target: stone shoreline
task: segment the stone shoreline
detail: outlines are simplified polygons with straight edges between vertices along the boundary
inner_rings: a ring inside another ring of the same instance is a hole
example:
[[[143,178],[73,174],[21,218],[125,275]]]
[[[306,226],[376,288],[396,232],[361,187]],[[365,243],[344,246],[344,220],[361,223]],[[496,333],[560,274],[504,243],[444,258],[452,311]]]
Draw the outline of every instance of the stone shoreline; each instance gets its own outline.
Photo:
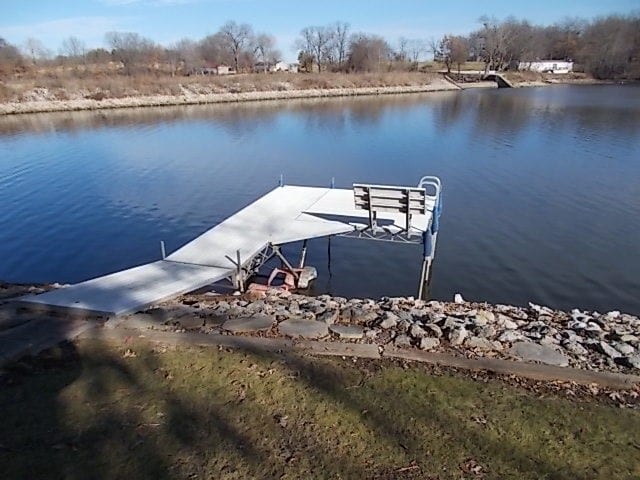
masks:
[[[562,384],[603,385],[640,394],[640,317],[614,311],[604,314],[576,310],[564,312],[533,304],[523,307],[464,301],[458,294],[453,302],[423,301],[408,297],[372,299],[349,299],[327,295],[314,297],[275,290],[238,295],[217,293],[206,289],[163,302],[131,315],[111,318],[56,311],[44,311],[11,301],[23,295],[43,292],[62,285],[17,285],[0,283],[0,366],[26,355],[36,355],[60,342],[77,338],[103,339],[138,336],[157,342],[261,348],[270,346],[315,354],[414,360],[456,368],[493,372],[520,378],[538,379],[553,385],[556,379]]]
[[[191,331],[220,335],[242,335],[327,340],[376,345],[381,349],[390,348],[447,353],[473,358],[492,358],[517,360],[603,372],[640,374],[640,317],[618,312],[599,313],[574,310],[568,313],[533,304],[526,308],[513,306],[468,302],[457,296],[457,302],[423,301],[407,297],[372,299],[349,299],[324,295],[312,297],[273,290],[267,293],[236,296],[211,293],[187,295],[158,305],[131,316],[115,319],[109,322],[174,332]]]
[[[324,89],[288,90],[278,91],[259,91],[235,93],[222,93],[175,95],[157,95],[116,98],[107,98],[100,100],[89,99],[57,100],[41,100],[37,101],[0,103],[0,116],[5,115],[70,111],[95,110],[106,109],[188,105],[261,101],[315,98],[322,98],[375,95],[417,93],[448,91],[455,91],[459,89],[445,81],[416,86],[367,87]]]
[[[274,91],[256,91],[233,93],[208,93],[198,94],[186,91],[181,95],[145,95],[97,100],[88,98],[75,98],[67,100],[49,100],[45,99],[19,102],[10,102],[0,103],[0,116],[36,113],[61,112],[148,107],[190,105],[266,101],[363,96],[457,91],[480,86],[473,84],[458,84],[437,78],[427,84],[406,86],[368,87],[282,90]],[[572,79],[562,80],[554,79],[549,81],[530,81],[514,82],[516,87],[536,87],[569,84],[587,85],[612,83],[590,79]]]

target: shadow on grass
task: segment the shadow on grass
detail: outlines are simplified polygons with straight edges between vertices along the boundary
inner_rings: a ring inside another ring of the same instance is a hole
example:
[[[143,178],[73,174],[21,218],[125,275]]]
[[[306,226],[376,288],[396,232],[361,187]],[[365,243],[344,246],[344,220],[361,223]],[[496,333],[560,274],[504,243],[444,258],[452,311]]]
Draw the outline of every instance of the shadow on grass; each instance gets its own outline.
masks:
[[[1,378],[0,405],[2,412],[0,459],[5,478],[511,478],[634,478],[640,465],[637,446],[625,445],[640,425],[636,412],[619,412],[607,406],[573,404],[561,399],[540,399],[496,381],[485,383],[457,376],[431,375],[422,368],[407,368],[391,362],[356,362],[251,351],[231,352],[212,349],[150,347],[137,341],[116,348],[94,340],[54,349],[37,360],[15,363]],[[628,455],[621,460],[609,455]]]

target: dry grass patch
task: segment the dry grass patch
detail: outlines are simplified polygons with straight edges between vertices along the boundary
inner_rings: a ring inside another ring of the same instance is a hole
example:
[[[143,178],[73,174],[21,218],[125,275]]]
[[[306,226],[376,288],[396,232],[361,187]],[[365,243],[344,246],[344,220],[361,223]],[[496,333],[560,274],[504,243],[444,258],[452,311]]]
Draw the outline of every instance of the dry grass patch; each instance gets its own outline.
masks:
[[[155,74],[139,74],[130,76],[102,73],[89,75],[55,72],[47,72],[32,77],[7,78],[0,85],[0,102],[23,102],[43,100],[63,100],[89,98],[96,99],[134,97],[152,95],[213,94],[214,93],[237,93],[257,91],[272,91],[396,86],[413,86],[430,84],[433,78],[432,74],[409,72],[392,72],[373,74],[348,74],[340,73],[304,74],[277,73],[273,74],[245,74],[225,76],[172,76]]]

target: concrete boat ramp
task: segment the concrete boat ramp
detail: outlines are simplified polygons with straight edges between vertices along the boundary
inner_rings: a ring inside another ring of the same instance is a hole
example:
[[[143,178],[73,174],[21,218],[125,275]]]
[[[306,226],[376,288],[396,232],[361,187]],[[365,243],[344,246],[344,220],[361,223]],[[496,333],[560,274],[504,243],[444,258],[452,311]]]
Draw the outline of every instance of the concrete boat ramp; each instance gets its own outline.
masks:
[[[41,294],[22,297],[19,302],[30,305],[58,309],[69,309],[105,315],[119,315],[135,311],[168,298],[195,290],[223,279],[230,279],[238,289],[243,289],[247,278],[258,270],[268,259],[277,256],[290,267],[278,249],[283,244],[336,235],[343,235],[361,238],[409,243],[421,243],[425,245],[420,291],[428,280],[437,234],[441,190],[440,181],[434,177],[423,177],[417,187],[405,187],[355,184],[353,189],[342,189],[281,185],[161,260],[128,269]]]

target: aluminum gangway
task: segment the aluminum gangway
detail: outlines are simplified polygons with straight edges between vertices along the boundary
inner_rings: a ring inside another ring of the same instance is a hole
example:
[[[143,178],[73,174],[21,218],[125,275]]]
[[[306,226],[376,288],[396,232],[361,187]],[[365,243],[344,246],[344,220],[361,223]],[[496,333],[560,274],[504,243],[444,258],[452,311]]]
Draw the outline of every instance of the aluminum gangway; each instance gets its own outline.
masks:
[[[270,259],[276,256],[289,265],[279,249],[284,244],[337,235],[366,239],[406,243],[421,243],[424,247],[418,297],[424,296],[434,256],[442,204],[441,181],[435,177],[423,177],[416,187],[354,184],[352,189],[345,189],[284,185],[282,179],[279,186],[169,255],[165,256],[163,243],[161,260],[78,283],[44,293],[22,297],[19,302],[46,307],[77,310],[89,313],[119,315],[133,312],[171,297],[193,291],[227,278],[240,290],[244,289],[247,279]]]

